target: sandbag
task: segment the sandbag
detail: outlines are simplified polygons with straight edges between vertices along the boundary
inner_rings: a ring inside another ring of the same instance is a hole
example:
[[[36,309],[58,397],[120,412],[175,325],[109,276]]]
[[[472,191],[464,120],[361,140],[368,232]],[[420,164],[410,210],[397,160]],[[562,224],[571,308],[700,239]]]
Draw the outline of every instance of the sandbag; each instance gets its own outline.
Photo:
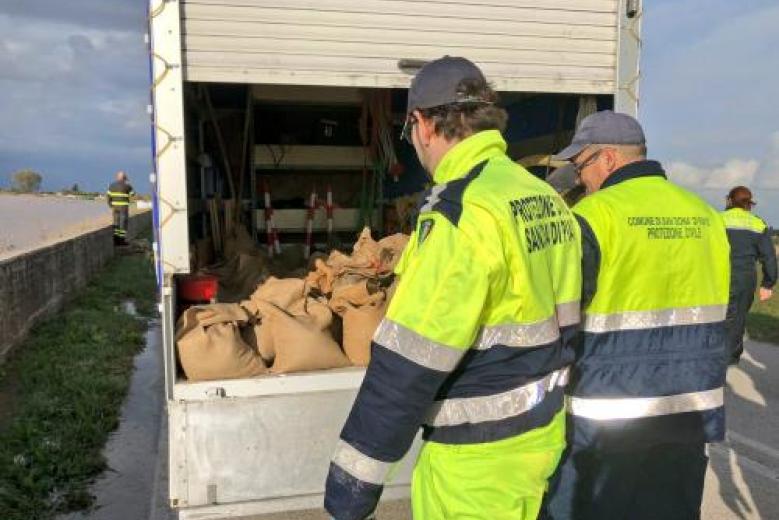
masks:
[[[305,283],[306,287],[315,288],[323,294],[328,294],[332,292],[334,282],[336,275],[336,271],[331,267],[321,258],[317,258],[314,262],[314,269],[306,275]]]
[[[316,370],[342,367],[350,365],[349,360],[331,336],[329,331],[321,329],[316,317],[309,315],[301,315],[295,316],[271,303],[263,301],[257,302],[264,326],[270,326],[276,356],[270,371],[274,373],[283,373]]]
[[[343,349],[349,359],[354,365],[367,366],[370,360],[370,351],[372,339],[386,312],[386,305],[384,301],[376,302],[358,307],[349,305],[343,313]]]
[[[386,289],[369,296],[369,300],[362,306],[354,305],[344,298],[340,303],[336,303],[337,312],[342,318],[343,327],[342,334],[342,345],[347,356],[354,365],[367,366],[370,360],[370,351],[372,339],[379,325],[386,314],[398,284],[398,279],[394,279],[390,286]]]
[[[287,309],[295,302],[299,300],[304,296],[305,286],[305,280],[294,278],[279,279],[274,277],[270,277],[250,295],[251,302],[255,303],[259,301],[263,301],[271,303],[283,309]]]
[[[273,339],[270,328],[267,324],[263,324],[260,320],[255,323],[242,328],[241,331],[242,337],[249,346],[259,354],[266,366],[270,366],[275,358],[275,347],[273,343]]]
[[[247,312],[237,304],[212,304],[192,307],[184,312],[178,323],[176,339],[181,364],[188,379],[194,381],[250,377],[267,373],[267,367],[257,353],[243,340],[239,327],[247,324],[249,320]]]
[[[368,287],[368,279],[362,278],[355,282],[339,285],[333,289],[332,296],[329,303],[331,309],[341,316],[351,307],[380,303],[384,301],[384,296],[383,292],[375,292],[372,294]]]
[[[400,233],[383,238],[378,242],[381,265],[380,272],[392,272],[397,264],[408,242],[410,236]]]
[[[371,235],[371,231],[369,227],[364,227],[353,248],[353,252],[351,256],[351,263],[353,267],[358,268],[370,267],[375,269],[378,265],[380,257],[380,248],[378,243],[374,241]]]
[[[288,311],[291,315],[306,317],[321,330],[325,330],[329,328],[332,322],[332,311],[325,301],[321,301],[310,297],[300,298],[300,299],[289,306]]]

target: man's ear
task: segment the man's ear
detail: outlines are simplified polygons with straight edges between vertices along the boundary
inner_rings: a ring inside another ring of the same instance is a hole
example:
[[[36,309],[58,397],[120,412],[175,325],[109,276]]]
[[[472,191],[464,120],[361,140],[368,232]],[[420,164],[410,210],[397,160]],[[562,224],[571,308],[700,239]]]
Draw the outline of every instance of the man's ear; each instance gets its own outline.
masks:
[[[605,154],[608,166],[609,174],[616,170],[619,163],[619,159],[617,151],[611,148],[603,148],[601,153]]]
[[[422,146],[428,147],[435,133],[435,125],[432,119],[428,118],[424,118],[419,110],[417,110],[413,113],[417,120],[417,125],[418,137]]]

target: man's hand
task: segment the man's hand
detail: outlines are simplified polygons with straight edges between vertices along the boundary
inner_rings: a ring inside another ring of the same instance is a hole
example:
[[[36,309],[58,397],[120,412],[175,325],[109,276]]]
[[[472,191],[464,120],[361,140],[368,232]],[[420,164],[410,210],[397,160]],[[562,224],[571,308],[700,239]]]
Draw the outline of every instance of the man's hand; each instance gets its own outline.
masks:
[[[759,290],[759,300],[761,301],[765,301],[771,298],[773,294],[773,290],[768,288],[761,287]]]

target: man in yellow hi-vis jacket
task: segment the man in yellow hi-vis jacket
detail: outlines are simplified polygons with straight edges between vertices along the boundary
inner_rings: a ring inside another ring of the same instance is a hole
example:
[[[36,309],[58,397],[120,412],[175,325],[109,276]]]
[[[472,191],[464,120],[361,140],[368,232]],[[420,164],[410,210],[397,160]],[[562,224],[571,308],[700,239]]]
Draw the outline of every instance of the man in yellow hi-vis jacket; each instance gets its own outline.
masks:
[[[373,341],[371,362],[332,459],[326,486],[325,507],[336,520],[365,519],[373,513],[391,467],[405,455],[420,427],[425,441],[412,476],[412,505],[417,520],[490,519],[532,520],[537,517],[543,493],[564,447],[563,388],[573,356],[571,345],[579,321],[581,280],[579,229],[570,211],[550,186],[530,174],[506,156],[506,144],[501,135],[507,118],[481,71],[467,59],[447,57],[429,63],[416,74],[409,91],[407,119],[403,134],[413,145],[419,158],[435,183],[420,211],[416,228],[398,266],[399,286]]]
[[[672,183],[658,161],[647,160],[644,130],[632,116],[603,110],[584,118],[570,145],[555,157],[571,161],[588,193],[573,209],[580,224],[583,247],[583,342],[577,349],[568,394],[568,448],[552,482],[545,510],[546,520],[699,520],[706,464],[705,443],[723,440],[725,430],[724,387],[726,368],[725,320],[729,285],[729,245],[721,216],[698,196]]]

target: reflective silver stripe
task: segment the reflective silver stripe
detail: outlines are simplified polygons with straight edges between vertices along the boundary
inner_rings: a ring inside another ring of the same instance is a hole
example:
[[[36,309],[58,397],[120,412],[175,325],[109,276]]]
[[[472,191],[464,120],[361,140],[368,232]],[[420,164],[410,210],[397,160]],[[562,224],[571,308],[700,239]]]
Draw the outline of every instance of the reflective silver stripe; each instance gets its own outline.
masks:
[[[556,341],[559,337],[559,329],[557,318],[553,316],[543,321],[531,324],[512,324],[484,326],[474,344],[474,348],[484,350],[496,345],[501,345],[513,347],[535,347]]]
[[[542,321],[530,324],[518,324],[518,323],[498,325],[484,326],[474,344],[474,348],[484,350],[496,345],[515,347],[535,347],[556,341],[560,336],[559,327],[572,325],[580,322],[580,303],[576,301],[556,305],[556,315]]]
[[[753,232],[757,233],[761,233],[765,230],[760,230],[759,228],[750,226],[735,226],[726,225],[726,229],[729,230],[744,230]]]
[[[574,301],[558,304],[556,308],[558,323],[560,327],[563,327],[578,324],[581,320],[581,312],[580,301]]]
[[[632,311],[610,314],[587,314],[585,318],[584,330],[588,332],[601,333],[621,330],[654,328],[667,326],[701,324],[721,321],[725,319],[727,305],[703,306],[647,311]]]
[[[419,212],[422,213],[432,211],[433,207],[440,199],[440,193],[446,188],[447,184],[438,184],[433,187],[429,196],[425,204],[421,207]]]
[[[433,341],[389,319],[385,318],[380,324],[374,336],[374,342],[402,356],[419,365],[435,370],[445,372],[453,370],[467,350],[447,346]]]
[[[517,416],[527,412],[543,401],[547,393],[557,386],[564,386],[568,379],[568,369],[566,368],[551,373],[541,379],[506,392],[487,396],[466,398],[455,398],[438,401],[434,404],[426,422],[427,425],[436,427],[495,421]]]
[[[354,477],[362,481],[378,485],[382,485],[385,481],[388,474],[392,467],[393,463],[381,461],[367,456],[346,442],[339,439],[335,452],[332,459],[332,462]]]
[[[658,397],[638,398],[593,398],[567,397],[567,408],[569,413],[576,416],[597,420],[632,419],[680,413],[710,410],[723,406],[724,402],[724,396],[723,387],[705,391]]]

